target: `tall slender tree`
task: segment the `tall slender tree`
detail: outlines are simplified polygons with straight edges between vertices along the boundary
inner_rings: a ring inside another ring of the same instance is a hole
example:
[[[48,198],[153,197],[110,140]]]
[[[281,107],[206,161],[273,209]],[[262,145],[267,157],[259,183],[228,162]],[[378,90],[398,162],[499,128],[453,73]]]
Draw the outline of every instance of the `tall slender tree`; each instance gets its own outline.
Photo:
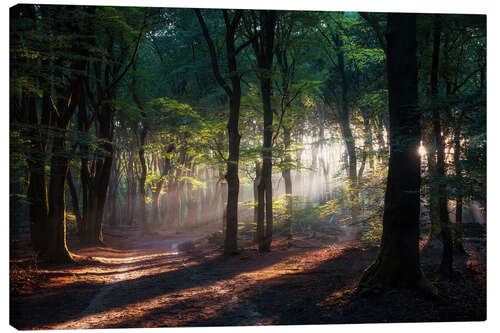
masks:
[[[239,178],[238,174],[239,164],[240,144],[241,136],[238,129],[239,125],[241,94],[241,74],[238,70],[237,54],[252,42],[248,40],[236,48],[236,33],[243,14],[243,10],[235,10],[232,19],[228,10],[222,10],[222,13],[226,29],[225,36],[226,54],[229,77],[229,81],[222,76],[220,70],[215,46],[204,19],[199,9],[194,9],[210,52],[211,62],[213,72],[218,84],[222,87],[229,98],[229,119],[227,124],[228,134],[228,148],[229,154],[227,162],[227,171],[225,177],[227,184],[227,205],[226,207],[224,251],[225,254],[237,253],[238,206],[239,186]]]
[[[274,40],[276,21],[276,11],[271,11],[263,10],[258,12],[254,11],[250,11],[251,27],[251,35],[258,35],[258,28],[261,29],[258,38],[253,39],[252,44],[257,59],[258,73],[260,83],[262,102],[264,114],[264,121],[262,155],[262,168],[257,187],[258,191],[257,216],[257,239],[259,250],[265,252],[270,250],[271,246],[273,229],[272,186],[272,157],[273,119],[273,110],[271,105],[272,83],[272,71],[274,55]],[[264,228],[264,216],[266,224]]]

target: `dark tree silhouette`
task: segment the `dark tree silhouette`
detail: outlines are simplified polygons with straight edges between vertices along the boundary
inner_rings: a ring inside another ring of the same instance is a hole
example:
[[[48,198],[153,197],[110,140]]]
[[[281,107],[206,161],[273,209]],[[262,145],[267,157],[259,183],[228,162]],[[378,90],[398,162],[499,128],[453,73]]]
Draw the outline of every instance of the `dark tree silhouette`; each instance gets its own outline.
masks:
[[[360,282],[360,287],[369,289],[378,286],[383,288],[400,287],[406,287],[418,289],[434,293],[435,289],[426,279],[420,267],[419,250],[420,180],[420,157],[418,153],[420,138],[420,113],[417,102],[416,14],[388,14],[387,49],[387,66],[389,97],[390,129],[390,154],[383,220],[383,232],[380,250],[377,259],[365,272]]]

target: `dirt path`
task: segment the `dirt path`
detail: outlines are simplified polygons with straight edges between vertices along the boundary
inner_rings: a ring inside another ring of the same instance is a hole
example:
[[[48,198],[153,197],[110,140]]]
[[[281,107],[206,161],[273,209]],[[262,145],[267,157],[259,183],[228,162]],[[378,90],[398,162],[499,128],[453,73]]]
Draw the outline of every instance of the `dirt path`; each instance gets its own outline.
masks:
[[[130,290],[119,288],[124,281],[131,279],[139,279],[150,273],[148,270],[141,270],[142,266],[146,260],[153,260],[158,253],[162,253],[162,256],[174,258],[180,256],[178,250],[180,244],[189,241],[193,241],[201,236],[197,233],[192,233],[184,235],[178,235],[168,234],[158,235],[155,240],[149,242],[145,242],[141,233],[136,231],[128,236],[123,232],[114,235],[115,238],[126,238],[126,245],[121,241],[116,241],[115,246],[124,248],[128,247],[131,249],[123,251],[119,257],[97,256],[92,256],[93,259],[103,263],[116,265],[116,269],[107,281],[105,286],[95,295],[86,309],[77,315],[75,319],[59,324],[45,327],[49,329],[84,329],[101,327],[103,322],[109,323],[116,322],[119,318],[123,316],[123,312],[106,311],[108,304],[113,304],[114,300],[121,297],[123,293],[130,293]],[[94,254],[87,251],[83,251],[78,254],[88,255]],[[97,255],[104,255],[98,252]]]
[[[203,235],[199,233],[163,234],[144,237],[138,229],[122,228],[105,233],[109,248],[71,248],[78,255],[92,257],[92,260],[70,267],[39,267],[32,276],[24,277],[24,281],[31,279],[37,283],[15,289],[11,294],[11,323],[22,329],[71,329],[129,327],[204,326],[370,322],[430,321],[443,320],[482,320],[485,315],[485,279],[484,266],[478,265],[462,268],[454,281],[441,281],[435,273],[437,253],[428,252],[423,259],[423,267],[428,277],[455,300],[447,304],[436,304],[409,291],[404,290],[374,299],[360,298],[353,292],[363,271],[375,259],[377,248],[368,246],[362,246],[354,241],[337,244],[298,236],[294,240],[278,239],[273,242],[273,252],[261,254],[249,244],[240,243],[245,249],[241,254],[228,257],[220,255],[220,248],[205,241],[192,243]],[[481,251],[470,247],[471,254]]]

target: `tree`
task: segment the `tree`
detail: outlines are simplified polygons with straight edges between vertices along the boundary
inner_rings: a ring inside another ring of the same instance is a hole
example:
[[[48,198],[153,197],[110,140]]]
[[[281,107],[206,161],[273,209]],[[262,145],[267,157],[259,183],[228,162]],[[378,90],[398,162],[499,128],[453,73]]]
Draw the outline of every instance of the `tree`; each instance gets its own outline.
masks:
[[[230,86],[225,78],[221,75],[214,43],[210,35],[204,19],[199,9],[194,9],[197,16],[210,52],[213,73],[218,83],[224,90],[229,98],[229,119],[227,124],[228,134],[228,146],[229,156],[227,162],[227,172],[225,176],[228,185],[227,206],[226,210],[225,231],[224,254],[231,254],[237,252],[238,199],[239,189],[239,179],[238,172],[240,141],[241,137],[239,133],[238,126],[240,112],[241,90],[241,75],[238,71],[237,64],[237,54],[248,45],[250,40],[236,47],[236,32],[244,11],[236,9],[231,20],[228,10],[222,10],[224,20],[226,29],[225,35],[227,63],[229,75]]]
[[[440,272],[444,275],[451,276],[452,272],[453,254],[453,243],[449,223],[448,204],[445,177],[445,161],[444,144],[441,129],[441,122],[440,113],[437,105],[438,93],[438,82],[439,60],[441,33],[441,21],[439,15],[435,15],[433,26],[433,50],[431,80],[431,91],[433,103],[432,114],[433,132],[437,149],[436,177],[440,179],[438,185],[438,204],[440,227],[440,233],[443,246],[442,258],[440,268]]]
[[[395,14],[389,13],[388,17],[387,36],[387,68],[389,95],[390,137],[390,146],[389,169],[387,180],[383,220],[383,231],[381,245],[378,255],[374,263],[366,269],[359,285],[360,290],[369,290],[377,285],[383,288],[400,287],[414,288],[427,292],[436,293],[435,289],[426,279],[420,267],[419,250],[420,181],[420,157],[417,152],[420,142],[420,128],[419,124],[420,114],[417,102],[416,14]]]
[[[268,11],[264,10],[259,12],[251,11],[249,16],[251,23],[250,34],[259,37],[252,39],[252,43],[257,62],[264,116],[262,158],[262,167],[257,187],[258,191],[257,216],[257,240],[259,247],[259,251],[265,252],[270,251],[273,230],[272,164],[273,110],[271,105],[272,83],[272,75],[271,71],[273,66],[274,52],[274,40],[276,20],[276,13],[273,11]],[[256,30],[259,26],[261,31]],[[264,226],[264,216],[266,222]]]

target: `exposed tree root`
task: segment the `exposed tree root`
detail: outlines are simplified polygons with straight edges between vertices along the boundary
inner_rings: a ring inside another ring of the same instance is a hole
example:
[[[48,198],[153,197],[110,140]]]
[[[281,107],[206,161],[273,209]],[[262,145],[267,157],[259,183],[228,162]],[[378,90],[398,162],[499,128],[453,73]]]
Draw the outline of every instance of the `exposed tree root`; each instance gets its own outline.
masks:
[[[413,276],[409,276],[408,274],[401,274],[398,269],[394,269],[394,265],[389,265],[380,259],[380,254],[374,263],[371,264],[365,271],[357,288],[357,292],[361,295],[373,295],[380,294],[392,288],[401,288],[401,287],[415,290],[427,296],[434,297],[438,297],[438,290],[425,276],[424,272],[418,267]]]

